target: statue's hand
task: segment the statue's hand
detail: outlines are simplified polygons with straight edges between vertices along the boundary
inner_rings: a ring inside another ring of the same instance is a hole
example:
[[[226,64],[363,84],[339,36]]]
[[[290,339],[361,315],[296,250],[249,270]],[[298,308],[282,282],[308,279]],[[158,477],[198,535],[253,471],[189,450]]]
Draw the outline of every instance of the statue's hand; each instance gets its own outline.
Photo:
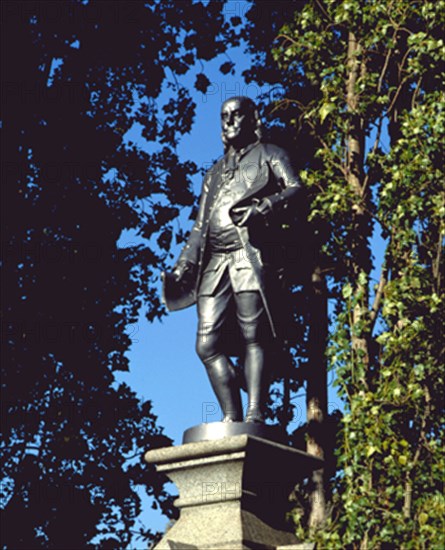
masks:
[[[232,209],[234,223],[238,226],[242,227],[251,224],[254,220],[265,219],[272,209],[272,205],[269,199],[265,198],[261,200],[254,198],[250,206],[244,207],[236,207]]]
[[[182,260],[177,263],[173,268],[172,273],[178,283],[179,281],[188,282],[192,278],[194,269],[194,264],[186,260]]]

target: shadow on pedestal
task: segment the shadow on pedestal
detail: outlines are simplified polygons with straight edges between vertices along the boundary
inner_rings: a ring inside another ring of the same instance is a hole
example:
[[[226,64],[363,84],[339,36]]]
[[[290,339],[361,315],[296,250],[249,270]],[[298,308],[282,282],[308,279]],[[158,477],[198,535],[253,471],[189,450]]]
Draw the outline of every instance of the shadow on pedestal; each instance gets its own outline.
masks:
[[[273,549],[285,545],[293,545],[297,543],[295,535],[287,530],[285,515],[288,505],[288,496],[298,482],[323,466],[323,462],[316,457],[278,442],[280,431],[272,426],[240,423],[215,423],[194,427],[184,433],[184,442],[206,436],[207,440],[190,442],[177,446],[148,451],[145,455],[146,462],[157,464],[157,470],[166,474],[179,488],[179,497],[174,503],[180,510],[180,517],[157,545],[155,550],[180,548],[213,549]]]

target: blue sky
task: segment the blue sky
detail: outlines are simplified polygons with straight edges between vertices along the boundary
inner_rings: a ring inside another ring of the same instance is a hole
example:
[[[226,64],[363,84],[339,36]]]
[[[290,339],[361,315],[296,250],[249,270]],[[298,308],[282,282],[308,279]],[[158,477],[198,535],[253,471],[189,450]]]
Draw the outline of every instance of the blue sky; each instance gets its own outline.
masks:
[[[152,401],[153,411],[158,417],[158,424],[164,428],[164,432],[177,444],[181,444],[183,432],[188,428],[204,421],[216,421],[221,419],[218,414],[208,412],[218,408],[204,368],[195,352],[197,316],[195,307],[169,314],[163,321],[147,322],[142,311],[138,322],[127,328],[132,341],[131,349],[128,355],[130,362],[130,372],[116,374],[117,381],[126,381],[140,396]],[[205,65],[205,72],[211,82],[207,95],[195,91],[194,98],[197,105],[195,121],[191,133],[183,136],[178,149],[181,160],[192,160],[200,167],[209,167],[222,153],[219,117],[221,102],[234,95],[248,95],[254,99],[266,89],[251,85],[247,87],[240,73],[249,66],[249,57],[243,53],[242,47],[228,52],[236,67],[236,75],[222,75],[217,68],[228,58],[223,55]],[[144,511],[140,519],[149,528],[163,531],[168,520],[157,511],[150,508],[150,499],[143,497]],[[192,91],[195,76],[201,69],[197,67],[180,80]],[[192,224],[188,217],[188,210],[181,215],[181,224],[189,230]],[[123,246],[134,238],[130,234],[121,236],[119,245]],[[201,176],[194,178],[195,193],[200,194]],[[180,250],[179,246],[174,252],[176,258]],[[175,495],[176,489],[172,483],[171,490]]]
[[[147,322],[142,311],[138,322],[128,327],[132,343],[128,356],[130,361],[130,371],[116,374],[117,381],[126,381],[141,397],[151,400],[159,424],[175,444],[181,444],[183,432],[190,427],[203,422],[220,420],[218,407],[204,369],[195,352],[195,343],[197,319],[196,308],[192,308],[169,314],[161,321]],[[209,167],[222,153],[219,116],[221,102],[234,95],[246,95],[255,100],[261,93],[273,91],[252,84],[247,86],[241,76],[242,71],[249,67],[250,61],[242,47],[227,51],[236,68],[236,75],[221,75],[217,69],[227,58],[224,54],[205,65],[205,72],[212,83],[206,95],[195,91],[194,98],[197,105],[195,122],[190,134],[183,136],[178,149],[181,160],[192,160],[199,166]],[[140,490],[145,508],[139,520],[153,530],[165,530],[167,519],[149,506],[151,502]],[[290,428],[294,429],[305,420],[305,397],[301,393],[294,398],[294,419]],[[329,373],[329,412],[342,406],[333,386],[333,374]],[[382,243],[377,233],[374,237],[373,247],[377,268],[381,263]],[[202,70],[196,67],[179,81],[192,90],[196,74]],[[188,218],[189,211],[184,211],[179,220],[185,229],[190,229],[192,223]],[[233,2],[241,17],[245,11],[246,2]],[[129,234],[120,236],[119,246],[136,239]],[[201,177],[197,176],[194,181],[195,192],[199,194],[201,187]],[[170,489],[173,494],[178,493],[172,483]],[[174,251],[175,259],[179,252],[179,248]],[[126,139],[136,139],[133,134]]]
[[[117,381],[125,381],[142,397],[152,401],[153,411],[158,417],[158,423],[175,444],[181,444],[183,432],[188,428],[206,421],[217,421],[221,420],[218,406],[203,366],[195,352],[197,318],[196,307],[168,314],[162,321],[147,322],[142,311],[138,322],[128,327],[132,343],[128,356],[130,360],[130,372],[116,374]],[[217,69],[226,58],[222,56],[205,65],[206,72],[212,84],[207,95],[196,92],[194,98],[197,104],[195,123],[190,134],[184,136],[177,150],[183,160],[192,160],[199,166],[209,167],[222,153],[219,113],[222,101],[234,95],[247,95],[255,100],[260,94],[270,92],[267,88],[251,84],[247,86],[241,76],[242,71],[249,66],[249,58],[241,48],[228,52],[236,67],[236,75],[221,75]],[[150,500],[143,496],[145,508],[140,520],[151,529],[164,530],[168,520],[157,511],[150,509]],[[305,418],[304,394],[295,398],[294,420],[290,428],[295,429]],[[197,69],[184,77],[182,82],[192,90]],[[330,401],[330,410],[341,406],[335,394],[331,392]],[[181,222],[185,228],[190,229],[192,223],[188,218],[188,211],[181,216]],[[197,176],[194,181],[195,191],[199,195],[201,187],[201,177]],[[125,242],[135,240],[130,235],[120,237],[120,246],[125,246]],[[170,491],[177,493],[173,483]],[[179,252],[179,247],[174,254],[176,259]]]

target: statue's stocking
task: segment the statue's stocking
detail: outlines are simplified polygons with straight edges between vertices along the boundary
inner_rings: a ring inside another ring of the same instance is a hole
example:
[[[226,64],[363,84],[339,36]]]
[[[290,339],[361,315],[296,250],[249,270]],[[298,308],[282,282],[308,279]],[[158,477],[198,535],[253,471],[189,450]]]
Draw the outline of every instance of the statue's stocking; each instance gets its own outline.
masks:
[[[257,343],[249,343],[246,347],[244,366],[248,398],[248,407],[245,420],[247,422],[264,422],[263,413],[261,408],[267,388],[267,374],[265,371],[265,350]]]
[[[237,382],[237,377],[235,372],[227,357],[221,353],[204,361],[211,384],[224,415],[223,422],[234,421],[242,421],[242,406],[239,386]]]

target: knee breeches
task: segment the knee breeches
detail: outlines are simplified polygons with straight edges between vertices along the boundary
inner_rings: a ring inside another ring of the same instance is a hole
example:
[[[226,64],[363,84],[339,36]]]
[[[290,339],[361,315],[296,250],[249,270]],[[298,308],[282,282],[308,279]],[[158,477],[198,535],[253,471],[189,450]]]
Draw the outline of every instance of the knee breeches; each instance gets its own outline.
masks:
[[[254,344],[260,344],[265,335],[266,313],[262,298],[258,291],[246,291],[234,293],[228,276],[222,282],[213,296],[198,296],[198,314],[199,320],[196,350],[202,361],[207,361],[224,352],[221,346],[225,322],[230,312],[234,310],[242,338],[245,345]]]

